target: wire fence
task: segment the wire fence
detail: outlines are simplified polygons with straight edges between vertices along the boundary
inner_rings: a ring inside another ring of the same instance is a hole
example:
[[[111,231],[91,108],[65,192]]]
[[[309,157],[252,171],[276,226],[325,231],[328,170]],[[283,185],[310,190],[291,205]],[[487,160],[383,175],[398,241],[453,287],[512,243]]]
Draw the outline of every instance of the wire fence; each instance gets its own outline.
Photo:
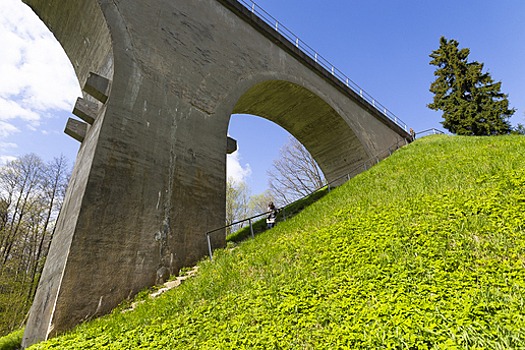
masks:
[[[365,91],[345,74],[298,37],[285,26],[272,16],[252,0],[236,0],[272,28],[279,34],[286,39],[293,45],[313,60],[324,69],[357,94],[371,105],[377,110],[400,127],[406,132],[408,132],[407,124],[405,123],[392,112],[379,102],[372,96]]]
[[[329,192],[334,188],[341,185],[360,173],[365,171],[389,156],[395,151],[401,147],[409,143],[414,140],[408,139],[399,139],[398,141],[386,149],[367,159],[357,164],[357,165],[344,175],[337,178],[316,189],[309,194],[285,205],[284,207],[280,209],[285,220],[286,220],[286,209],[288,208],[297,202],[302,200],[321,190],[326,188]],[[208,251],[210,260],[213,260],[213,249],[210,235],[224,230],[230,227],[248,222],[252,238],[255,236],[253,227],[254,219],[268,215],[270,211],[255,215],[209,231],[205,233],[208,246]]]

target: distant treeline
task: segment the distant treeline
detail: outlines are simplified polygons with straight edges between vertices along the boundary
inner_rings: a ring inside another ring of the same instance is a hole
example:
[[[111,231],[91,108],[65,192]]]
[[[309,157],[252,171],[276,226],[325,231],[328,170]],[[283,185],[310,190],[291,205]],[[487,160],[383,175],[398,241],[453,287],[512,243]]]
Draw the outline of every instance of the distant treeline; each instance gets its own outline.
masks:
[[[47,163],[35,154],[29,154],[0,166],[0,335],[6,334],[22,325],[26,317],[32,302],[53,235],[55,224],[65,195],[65,191],[70,175],[70,167],[66,158],[62,156],[54,159]]]

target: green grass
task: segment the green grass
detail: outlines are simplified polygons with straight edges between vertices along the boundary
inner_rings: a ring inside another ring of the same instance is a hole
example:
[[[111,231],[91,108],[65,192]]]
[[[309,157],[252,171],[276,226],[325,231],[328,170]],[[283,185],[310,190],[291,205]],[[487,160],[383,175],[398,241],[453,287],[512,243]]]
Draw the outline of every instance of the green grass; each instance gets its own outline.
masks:
[[[148,300],[132,312],[113,314],[80,326],[71,333],[37,345],[31,349],[125,349],[148,348],[191,349],[519,349],[525,347],[525,155],[525,137],[513,136],[484,138],[434,136],[421,139],[397,151],[389,158],[319,200],[289,220],[242,243],[237,248],[216,251],[214,262],[201,261],[198,276],[155,300]]]
[[[20,329],[16,331],[11,333],[10,334],[3,337],[0,337],[0,350],[13,350],[20,349],[20,347],[22,340],[24,329]]]

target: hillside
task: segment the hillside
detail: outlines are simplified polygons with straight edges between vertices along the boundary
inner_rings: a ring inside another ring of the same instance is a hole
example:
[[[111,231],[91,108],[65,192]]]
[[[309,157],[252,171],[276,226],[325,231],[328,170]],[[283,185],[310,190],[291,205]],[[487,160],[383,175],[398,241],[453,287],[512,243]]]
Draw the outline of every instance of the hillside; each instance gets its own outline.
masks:
[[[421,139],[397,151],[389,158],[327,195],[295,217],[231,249],[217,251],[214,262],[201,261],[198,276],[158,298],[139,305],[135,311],[124,313],[117,310],[111,315],[80,326],[72,333],[35,346],[30,349],[87,349],[96,348],[119,349],[152,348],[181,349],[343,349],[369,349],[388,348],[411,349],[509,349],[525,347],[525,141],[523,136],[492,137],[488,138],[433,136]]]

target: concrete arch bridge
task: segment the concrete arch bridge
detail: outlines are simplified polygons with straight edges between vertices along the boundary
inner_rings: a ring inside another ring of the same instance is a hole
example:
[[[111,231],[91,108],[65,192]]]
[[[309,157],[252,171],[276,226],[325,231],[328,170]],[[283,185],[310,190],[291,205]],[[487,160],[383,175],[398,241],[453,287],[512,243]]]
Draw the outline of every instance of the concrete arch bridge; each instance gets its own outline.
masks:
[[[334,68],[325,69],[319,57],[301,49],[299,40],[291,41],[255,13],[255,5],[250,8],[235,0],[161,0],[139,1],[100,0],[22,0],[31,7],[58,39],[72,63],[85,95],[77,101],[73,113],[78,117],[68,120],[66,133],[81,142],[73,174],[24,335],[24,346],[58,334],[85,320],[107,313],[123,300],[192,264],[207,254],[206,230],[224,225],[225,215],[226,153],[235,149],[235,142],[226,136],[232,113],[254,114],[273,121],[291,133],[311,152],[329,181],[338,178],[359,162],[409,137],[405,127],[376,106],[338,77]],[[218,236],[213,246],[225,244]]]

